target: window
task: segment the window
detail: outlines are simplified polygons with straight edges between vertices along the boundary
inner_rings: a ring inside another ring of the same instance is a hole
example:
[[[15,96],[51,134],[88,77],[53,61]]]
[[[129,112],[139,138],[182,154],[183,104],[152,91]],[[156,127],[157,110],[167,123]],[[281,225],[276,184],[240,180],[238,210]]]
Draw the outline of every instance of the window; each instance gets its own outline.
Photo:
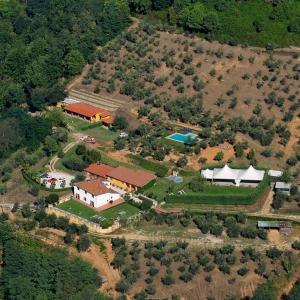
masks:
[[[84,197],[84,201],[86,201],[86,197]]]

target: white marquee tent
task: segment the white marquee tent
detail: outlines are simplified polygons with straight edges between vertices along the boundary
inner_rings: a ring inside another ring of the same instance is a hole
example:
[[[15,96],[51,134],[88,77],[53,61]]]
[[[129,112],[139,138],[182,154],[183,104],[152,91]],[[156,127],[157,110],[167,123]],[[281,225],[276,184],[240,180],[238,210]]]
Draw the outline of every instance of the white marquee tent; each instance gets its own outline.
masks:
[[[254,182],[256,183],[262,181],[264,177],[265,171],[255,169],[253,166],[249,166],[249,168],[247,169],[236,169],[230,168],[227,164],[222,168],[206,169],[201,171],[201,175],[208,180],[215,181],[213,180],[220,181],[232,181],[234,182],[236,186],[238,186],[243,182]]]

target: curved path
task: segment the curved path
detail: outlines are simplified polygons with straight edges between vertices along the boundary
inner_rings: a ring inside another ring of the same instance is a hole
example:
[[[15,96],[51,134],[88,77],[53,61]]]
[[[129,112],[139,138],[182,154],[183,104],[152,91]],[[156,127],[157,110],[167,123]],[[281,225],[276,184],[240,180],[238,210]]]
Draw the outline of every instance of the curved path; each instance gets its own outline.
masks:
[[[49,165],[49,171],[52,172],[56,172],[55,166],[58,161],[60,158],[56,155],[50,160]],[[66,145],[63,149],[63,153],[65,154],[79,142],[78,140],[76,141],[74,141]]]

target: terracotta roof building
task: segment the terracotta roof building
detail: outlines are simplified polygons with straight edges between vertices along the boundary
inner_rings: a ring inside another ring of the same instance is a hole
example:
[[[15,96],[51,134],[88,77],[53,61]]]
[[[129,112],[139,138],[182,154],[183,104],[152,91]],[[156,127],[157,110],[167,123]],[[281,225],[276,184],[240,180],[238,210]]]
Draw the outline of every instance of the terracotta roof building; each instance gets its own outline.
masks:
[[[88,181],[83,181],[75,183],[74,182],[74,186],[75,186],[83,190],[84,190],[94,196],[96,196],[100,195],[104,193],[108,193],[110,190],[101,183],[101,181],[97,180],[86,180]]]
[[[84,171],[90,174],[92,178],[93,177],[98,178],[98,177],[106,179],[109,172],[113,170],[114,168],[110,166],[104,164],[98,163],[94,163],[90,165],[84,170]]]
[[[110,171],[107,175],[113,185],[128,191],[131,192],[137,190],[137,188],[139,188],[143,187],[151,181],[156,179],[156,176],[151,173],[141,170],[133,170],[125,167],[119,166]]]
[[[78,182],[74,184],[74,189],[73,191],[75,199],[80,201],[87,205],[97,208],[109,208],[115,204],[119,204],[123,202],[120,195],[114,191],[109,189],[105,186],[104,186],[100,180],[95,180],[91,181],[86,181]],[[122,200],[120,203],[120,199]]]
[[[105,110],[89,104],[81,102],[77,102],[79,103],[72,103],[67,105],[63,107],[63,110],[67,113],[73,116],[76,116],[88,121],[92,122],[96,122],[101,121],[104,123],[109,124],[111,117],[111,113]]]

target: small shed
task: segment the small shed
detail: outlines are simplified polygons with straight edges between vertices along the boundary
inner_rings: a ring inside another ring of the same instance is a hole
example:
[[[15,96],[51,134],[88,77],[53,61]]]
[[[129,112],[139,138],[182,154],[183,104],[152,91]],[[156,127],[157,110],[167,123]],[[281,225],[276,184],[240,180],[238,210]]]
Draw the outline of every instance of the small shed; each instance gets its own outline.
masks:
[[[279,182],[276,182],[274,187],[275,191],[279,191],[288,195],[290,195],[290,192],[292,184],[291,183],[281,182],[277,181]]]
[[[283,172],[279,170],[272,170],[271,168],[268,172],[268,174],[270,177],[274,177],[278,178],[282,176]]]
[[[258,228],[269,229],[273,228],[278,229],[280,228],[279,223],[278,221],[258,221],[257,224]]]
[[[280,233],[285,234],[289,234],[292,230],[292,224],[291,222],[281,221],[259,221],[257,222],[257,226],[258,228],[267,229],[275,229],[279,230]]]

